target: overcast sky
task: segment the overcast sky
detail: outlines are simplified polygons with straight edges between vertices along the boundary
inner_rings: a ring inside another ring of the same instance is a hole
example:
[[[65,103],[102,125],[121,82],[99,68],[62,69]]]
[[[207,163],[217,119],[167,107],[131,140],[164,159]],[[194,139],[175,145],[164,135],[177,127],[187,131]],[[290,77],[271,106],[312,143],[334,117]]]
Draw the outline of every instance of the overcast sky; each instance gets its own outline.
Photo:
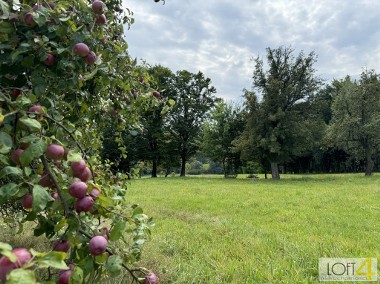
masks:
[[[174,72],[185,69],[191,72],[201,71],[212,80],[212,84],[216,87],[218,96],[230,101],[241,101],[242,88],[251,89],[253,65],[252,58],[265,56],[265,47],[276,48],[280,46],[292,46],[296,51],[295,55],[302,50],[307,54],[313,50],[318,56],[316,65],[317,75],[329,82],[334,78],[340,79],[347,75],[358,76],[364,68],[380,71],[380,0],[374,0],[211,0],[166,0],[166,4],[156,3],[152,0],[129,0],[125,3],[134,13],[135,23],[125,33],[131,56],[140,59],[145,59],[150,65],[161,64],[169,68]]]

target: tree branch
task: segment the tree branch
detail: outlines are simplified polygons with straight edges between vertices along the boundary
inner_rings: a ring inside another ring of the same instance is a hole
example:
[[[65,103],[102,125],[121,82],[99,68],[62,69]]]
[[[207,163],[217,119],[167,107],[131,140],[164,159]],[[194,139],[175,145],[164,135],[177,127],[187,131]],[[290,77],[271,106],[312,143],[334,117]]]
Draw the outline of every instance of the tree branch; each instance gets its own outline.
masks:
[[[64,215],[67,217],[69,214],[69,208],[65,198],[63,197],[62,190],[58,182],[56,177],[53,172],[52,172],[46,159],[44,155],[41,155],[40,160],[41,158],[44,168],[45,172],[47,173],[53,182],[57,190],[59,197],[63,204],[64,208]]]
[[[76,144],[80,150],[84,158],[90,166],[90,169],[94,183],[96,183],[93,167],[91,163],[86,159],[86,157],[87,156],[85,151],[81,145],[74,136],[73,133],[68,130],[63,124],[51,117],[45,114],[44,116],[58,125],[66,132],[68,133],[71,138]]]

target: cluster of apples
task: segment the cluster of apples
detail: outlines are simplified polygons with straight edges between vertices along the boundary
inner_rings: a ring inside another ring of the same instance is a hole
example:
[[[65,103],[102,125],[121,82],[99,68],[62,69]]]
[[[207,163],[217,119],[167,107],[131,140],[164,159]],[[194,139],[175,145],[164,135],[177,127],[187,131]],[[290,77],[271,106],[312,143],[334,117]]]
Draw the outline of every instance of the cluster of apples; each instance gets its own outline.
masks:
[[[34,12],[29,12],[25,14],[24,19],[24,23],[28,26],[33,27],[37,25],[33,17],[33,13],[40,9],[42,6],[35,5],[32,7],[33,11]],[[46,58],[43,62],[45,65],[50,66],[54,65],[56,61],[56,57],[53,55],[54,54],[48,53]],[[49,3],[50,10],[55,8],[55,3]]]
[[[98,235],[93,237],[92,237],[89,242],[89,251],[91,255],[96,256],[103,254],[107,249],[108,242],[106,237]],[[58,277],[58,284],[68,284],[70,283],[70,279],[75,267],[73,264],[68,264],[69,269],[63,270],[60,271]]]
[[[95,53],[89,49],[89,47],[84,43],[77,43],[74,47],[73,51],[74,53],[74,54],[78,55],[83,58],[83,59],[87,64],[91,65],[95,63],[97,57]]]
[[[106,17],[104,13],[105,7],[106,7],[104,3],[103,2],[99,0],[95,0],[92,4],[92,9],[93,11],[96,15],[96,24],[101,25],[107,24],[106,23]]]
[[[78,43],[74,48],[74,53],[83,57],[85,62],[90,65],[94,64],[97,58],[95,53],[89,49],[87,45],[83,43]],[[98,25],[106,25],[106,17],[104,11],[106,6],[103,2],[99,0],[95,0],[92,4],[91,8],[95,15],[95,23]],[[27,12],[24,17],[24,23],[28,26],[34,27],[37,23],[35,21],[33,17],[33,12]],[[52,54],[48,53],[46,58],[43,62],[45,65],[50,66],[54,65],[56,61],[56,57]],[[33,10],[34,12],[39,9],[39,5],[34,5]],[[54,3],[50,3],[49,6],[52,9],[54,9],[55,5]]]

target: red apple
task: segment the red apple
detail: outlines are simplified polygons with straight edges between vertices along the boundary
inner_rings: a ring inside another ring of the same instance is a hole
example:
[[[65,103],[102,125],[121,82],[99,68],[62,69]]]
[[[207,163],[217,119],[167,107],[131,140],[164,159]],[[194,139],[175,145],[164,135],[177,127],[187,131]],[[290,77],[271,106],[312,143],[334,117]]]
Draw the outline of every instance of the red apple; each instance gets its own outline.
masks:
[[[73,182],[69,187],[69,194],[74,197],[79,199],[85,197],[87,193],[87,189],[88,187],[86,183],[79,181],[77,182]]]
[[[91,176],[91,172],[89,168],[86,167],[83,171],[79,177],[82,180],[80,181],[87,182],[85,181],[89,180],[90,176]]]
[[[144,283],[145,284],[157,284],[159,279],[154,273],[150,272],[149,274],[145,276]]]
[[[20,143],[20,148],[24,150],[28,148],[29,147],[29,143]]]
[[[101,25],[107,24],[106,23],[106,16],[103,14],[101,14],[97,16],[96,19],[96,24]]]
[[[86,164],[84,160],[80,160],[80,161],[71,163],[71,167],[73,174],[74,177],[79,177],[85,168],[86,168]]]
[[[20,163],[20,158],[21,154],[25,151],[24,150],[19,148],[20,149],[17,149],[11,152],[10,157],[10,158],[15,164],[19,165]]]
[[[54,64],[56,60],[55,56],[51,54],[48,54],[47,59],[42,62],[46,65],[49,66],[55,65]]]
[[[42,106],[38,104],[36,105],[34,105],[29,108],[29,112],[38,113],[43,113],[42,110]]]
[[[54,251],[67,252],[70,248],[70,242],[66,240],[55,240],[52,245]]]
[[[24,23],[29,26],[35,26],[36,24],[36,23],[33,18],[33,14],[31,13],[27,13],[26,15],[25,13],[24,19]]]
[[[39,9],[43,6],[40,6],[36,4],[35,5],[34,4],[32,8],[33,10],[34,11],[40,10]]]
[[[82,43],[77,43],[74,47],[73,52],[77,55],[82,56],[80,57],[85,57],[89,54],[90,50],[88,46],[86,44]]]
[[[55,200],[59,198],[59,194],[56,192],[52,192],[51,194],[52,198],[56,199]]]
[[[89,245],[89,250],[92,255],[95,256],[103,254],[106,250],[108,242],[106,238],[98,235],[99,236],[95,236],[90,240]]]
[[[157,98],[160,98],[160,93],[157,91],[153,91],[152,95]]]
[[[69,281],[71,276],[73,272],[73,269],[70,269],[66,270],[61,270],[59,273],[59,275],[58,284],[69,284]]]
[[[77,199],[77,200],[74,205],[75,209],[78,213],[82,212],[86,212],[90,211],[94,204],[94,202],[93,198],[89,196],[86,196],[80,199]]]
[[[47,173],[43,173],[41,176],[41,178],[39,182],[40,185],[44,187],[55,188],[55,184],[54,183],[50,178],[50,177]]]
[[[101,1],[94,1],[92,5],[92,9],[94,13],[98,14],[102,14],[104,10],[105,6],[105,4]]]
[[[33,198],[32,194],[28,194],[24,195],[21,199],[21,202],[22,206],[26,209],[31,209],[33,206]]]
[[[4,256],[0,258],[0,278],[4,284],[6,281],[6,276],[8,272],[14,269],[19,268],[32,259],[32,256],[29,251],[25,248],[16,248],[12,250],[13,254],[17,257],[17,261],[13,264],[9,259],[9,258]]]
[[[91,65],[95,63],[96,59],[97,58],[95,53],[92,51],[91,50],[85,58],[84,56],[84,60],[87,64]]]
[[[6,276],[8,272],[16,268],[16,264],[11,262],[7,257],[4,256],[0,258],[0,278],[3,284],[4,283],[6,282]]]
[[[49,159],[54,160],[59,160],[63,158],[64,156],[64,149],[61,145],[55,144],[50,144],[47,148],[45,152],[46,157]]]
[[[12,95],[15,99],[16,98],[21,94],[21,90],[16,88],[15,87],[12,91]]]
[[[90,194],[90,197],[91,195],[94,199],[95,198],[101,194],[101,193],[97,188],[93,188]]]

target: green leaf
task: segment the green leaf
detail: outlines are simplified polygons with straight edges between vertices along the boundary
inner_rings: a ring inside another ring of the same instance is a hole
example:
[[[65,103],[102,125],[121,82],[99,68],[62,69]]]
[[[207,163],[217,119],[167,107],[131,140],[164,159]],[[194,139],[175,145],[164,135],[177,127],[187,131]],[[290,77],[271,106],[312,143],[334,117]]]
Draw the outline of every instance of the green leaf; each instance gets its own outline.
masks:
[[[170,105],[170,106],[174,106],[175,105],[175,101],[173,99],[169,99],[168,102]]]
[[[46,84],[37,84],[39,85],[35,85],[33,89],[34,93],[38,96],[40,96],[44,94],[46,90],[47,87]]]
[[[63,228],[63,227],[67,225],[67,223],[66,219],[61,219],[55,227],[54,226],[54,231],[57,232]]]
[[[98,204],[101,206],[106,208],[114,206],[115,204],[114,205],[114,201],[111,197],[103,196],[105,195],[102,195],[98,196]]]
[[[21,5],[19,0],[13,0],[12,3],[13,1],[12,9],[16,11],[17,10],[19,9]]]
[[[81,153],[73,151],[69,151],[67,157],[67,161],[70,162],[77,162],[81,160],[82,160],[82,156]]]
[[[68,267],[65,262],[64,260],[66,259],[67,255],[65,252],[52,251],[45,254],[39,254],[36,261],[39,265],[39,267],[46,268],[46,267],[50,267],[58,269],[68,269]]]
[[[26,126],[32,131],[40,131],[41,129],[41,125],[37,120],[29,118],[30,117],[24,116],[20,118],[19,121]]]
[[[112,228],[110,232],[110,236],[109,237],[111,241],[115,241],[121,238],[124,234],[126,227],[126,223],[123,219],[123,221],[118,221]]]
[[[111,276],[117,276],[122,268],[122,258],[121,260],[120,256],[115,255],[111,255],[108,259],[105,266],[106,269]]]
[[[96,263],[103,264],[107,261],[107,255],[108,255],[106,252],[100,255],[97,255],[95,258]]]
[[[47,147],[46,143],[42,140],[38,140],[33,143],[29,144],[29,147],[25,149],[23,153],[21,154],[20,159],[21,165],[25,166],[29,164],[30,162],[39,157],[44,153]]]
[[[1,154],[5,154],[9,153],[13,145],[12,138],[9,134],[4,132],[0,132],[0,152]]]
[[[13,183],[8,183],[0,187],[0,204],[2,204],[10,199],[11,197],[16,195],[19,189],[19,187],[17,184]]]
[[[133,212],[133,216],[135,216],[143,213],[143,209],[140,207],[136,207]]]
[[[98,68],[95,68],[94,71],[93,71],[90,73],[84,75],[83,77],[85,81],[90,80],[95,76],[98,71]]]
[[[49,201],[53,201],[54,199],[48,192],[46,188],[39,185],[34,185],[33,190],[33,211],[38,212],[39,212],[46,208],[46,206]]]
[[[21,169],[17,167],[7,166],[0,171],[0,179],[4,178],[4,177],[9,175],[16,176],[22,176],[23,173]]]
[[[0,254],[5,256],[8,257],[11,262],[13,262],[17,261],[17,257],[12,253],[12,246],[7,243],[0,242]]]
[[[27,68],[28,68],[32,67],[34,63],[34,59],[35,57],[34,55],[30,55],[26,57],[21,61],[21,65]]]
[[[37,24],[40,28],[41,27],[46,23],[46,17],[43,15],[39,13],[33,13],[33,19]]]
[[[4,2],[6,1],[0,0],[0,11],[2,12],[0,18],[1,19],[8,19],[9,17],[9,13],[10,11],[8,3]],[[0,32],[4,32],[1,29],[1,25],[6,22],[2,22],[1,24],[0,22]],[[9,24],[11,23],[7,23],[5,24]]]
[[[77,265],[74,269],[72,276],[71,274],[70,284],[82,284],[84,280],[83,270],[79,267]]]
[[[9,34],[13,32],[14,28],[14,27],[11,23],[5,22],[1,22],[0,25],[0,33]],[[0,17],[1,19],[1,15]]]
[[[37,283],[36,277],[34,271],[25,269],[13,269],[9,275],[8,275],[6,283],[9,284],[32,284]]]

